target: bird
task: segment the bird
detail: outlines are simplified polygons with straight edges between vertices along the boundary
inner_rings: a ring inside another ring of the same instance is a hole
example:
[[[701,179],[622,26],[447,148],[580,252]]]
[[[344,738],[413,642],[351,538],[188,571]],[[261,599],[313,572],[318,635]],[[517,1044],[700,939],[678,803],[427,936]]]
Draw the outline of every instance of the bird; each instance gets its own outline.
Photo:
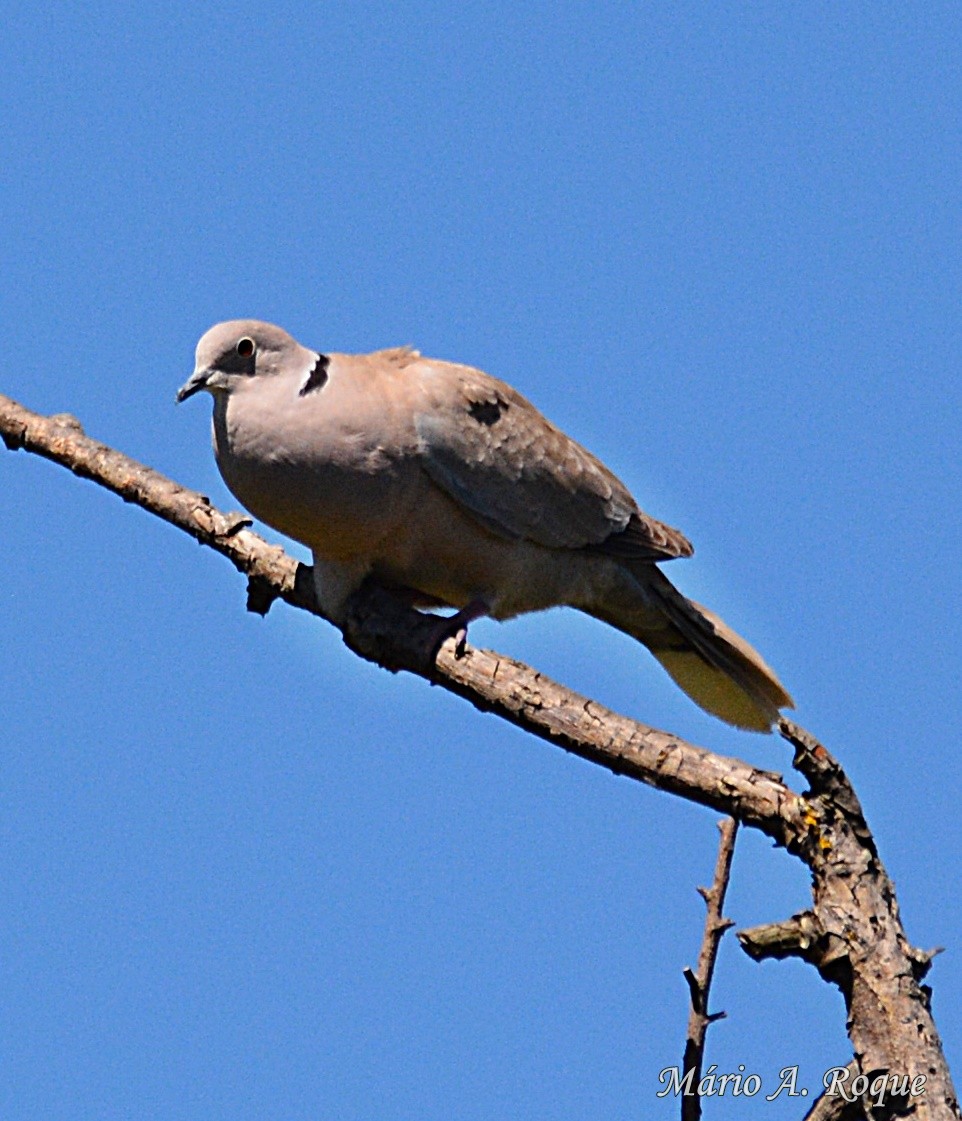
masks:
[[[693,554],[692,545],[681,532],[643,512],[626,487],[600,460],[557,427],[511,385],[471,366],[428,358],[406,345],[358,355],[305,348],[282,328],[259,320],[238,318],[212,326],[197,343],[194,371],[175,396],[179,403],[204,390],[213,396],[212,438],[216,462],[227,487],[255,518],[311,549],[317,603],[328,618],[343,625],[351,595],[371,578],[418,608],[454,608],[454,615],[439,617],[438,644],[452,636],[461,656],[469,622],[484,616],[500,620],[557,606],[571,606],[620,630],[646,646],[685,693],[703,709],[735,727],[767,732],[793,700],[757,651],[709,609],[685,597],[661,571],[661,563]]]

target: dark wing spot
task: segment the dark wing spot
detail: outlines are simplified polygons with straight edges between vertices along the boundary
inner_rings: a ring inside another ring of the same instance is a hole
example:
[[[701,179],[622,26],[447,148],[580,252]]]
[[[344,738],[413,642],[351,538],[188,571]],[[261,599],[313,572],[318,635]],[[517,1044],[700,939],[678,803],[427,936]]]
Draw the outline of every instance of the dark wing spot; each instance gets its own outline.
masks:
[[[298,393],[302,397],[315,390],[322,388],[328,379],[327,371],[329,364],[329,360],[328,356],[321,354],[306,381]]]
[[[507,410],[508,403],[497,397],[494,401],[476,402],[471,403],[468,410],[471,416],[480,423],[490,427],[499,420],[503,412]]]

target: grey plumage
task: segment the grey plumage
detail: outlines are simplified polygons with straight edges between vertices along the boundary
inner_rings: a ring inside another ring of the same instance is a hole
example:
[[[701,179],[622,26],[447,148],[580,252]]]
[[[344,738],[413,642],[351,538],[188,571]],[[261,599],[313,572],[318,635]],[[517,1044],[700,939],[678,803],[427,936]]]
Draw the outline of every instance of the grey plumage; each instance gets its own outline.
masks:
[[[214,395],[214,444],[218,465],[231,491],[256,517],[312,548],[319,599],[331,618],[341,618],[347,598],[367,575],[411,592],[413,600],[501,618],[562,604],[574,606],[626,632],[648,646],[683,689],[707,710],[738,726],[767,730],[791,699],[757,652],[711,612],[678,593],[655,564],[692,553],[692,546],[680,532],[643,513],[623,483],[593,455],[562,432],[513,388],[477,369],[426,358],[407,347],[361,355],[322,353],[303,347],[278,327],[249,319],[217,324],[198,343],[195,372],[178,394],[179,401],[204,388]]]

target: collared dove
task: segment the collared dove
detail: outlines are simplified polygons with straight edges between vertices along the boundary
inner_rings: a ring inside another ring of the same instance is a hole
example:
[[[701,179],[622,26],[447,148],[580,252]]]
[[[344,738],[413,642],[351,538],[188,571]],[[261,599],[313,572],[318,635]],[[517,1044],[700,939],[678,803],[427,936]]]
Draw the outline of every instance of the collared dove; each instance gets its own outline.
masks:
[[[335,623],[344,619],[347,599],[368,576],[404,594],[414,606],[451,606],[458,613],[440,623],[439,639],[455,635],[462,647],[468,622],[484,614],[500,620],[558,605],[570,605],[610,624],[646,645],[683,690],[701,707],[735,726],[765,731],[793,701],[758,653],[712,612],[681,595],[656,565],[693,553],[683,534],[642,512],[624,485],[600,461],[561,431],[513,388],[478,369],[423,357],[407,346],[360,355],[319,352],[303,347],[281,328],[260,321],[238,320],[215,325],[199,340],[194,373],[176,395],[179,402],[204,389],[213,395],[213,444],[219,469],[229,489],[254,516],[312,549],[318,604]]]

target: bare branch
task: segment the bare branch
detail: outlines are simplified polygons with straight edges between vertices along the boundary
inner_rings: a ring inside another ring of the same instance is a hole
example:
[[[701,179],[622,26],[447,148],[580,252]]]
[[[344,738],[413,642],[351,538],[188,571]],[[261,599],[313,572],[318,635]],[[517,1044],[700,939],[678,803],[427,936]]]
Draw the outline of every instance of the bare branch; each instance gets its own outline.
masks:
[[[705,1042],[708,1025],[726,1016],[724,1012],[708,1014],[708,1004],[713,974],[718,951],[724,932],[734,924],[722,915],[730,874],[738,825],[736,820],[730,817],[719,822],[720,840],[712,887],[698,889],[706,904],[706,918],[696,972],[686,968],[684,974],[689,986],[691,1005],[683,1063],[683,1083],[691,1071],[690,1084],[694,1092],[682,1094],[681,1121],[699,1121],[701,1114],[701,1098],[698,1088],[702,1075]]]
[[[392,670],[406,669],[465,698],[481,710],[494,713],[537,736],[611,770],[752,823],[784,846],[802,826],[800,799],[778,775],[690,744],[675,736],[625,718],[560,685],[522,663],[490,651],[470,647],[458,660],[449,641],[433,663],[424,660],[432,622],[380,588],[371,585],[355,596],[343,639],[358,655]],[[0,395],[0,435],[10,449],[23,448],[59,463],[166,520],[227,557],[248,579],[248,605],[263,614],[275,597],[324,618],[316,604],[309,569],[246,528],[250,523],[246,515],[220,513],[207,498],[85,435],[78,421],[42,417]]]
[[[894,887],[885,870],[853,787],[838,761],[812,735],[786,719],[781,721],[778,732],[795,747],[794,765],[810,782],[804,813],[809,826],[809,839],[800,854],[812,872],[813,910],[775,927],[785,934],[785,953],[796,953],[816,966],[823,978],[837,985],[846,1001],[849,1032],[859,1070],[865,1077],[892,1076],[924,1087],[924,1096],[901,1094],[897,1088],[871,1110],[874,1118],[899,1117],[910,1111],[917,1117],[959,1117],[959,1106],[931,1014],[929,990],[919,983],[932,958],[911,946],[902,927]],[[748,932],[759,948],[759,930]],[[770,950],[759,956],[781,956]]]

